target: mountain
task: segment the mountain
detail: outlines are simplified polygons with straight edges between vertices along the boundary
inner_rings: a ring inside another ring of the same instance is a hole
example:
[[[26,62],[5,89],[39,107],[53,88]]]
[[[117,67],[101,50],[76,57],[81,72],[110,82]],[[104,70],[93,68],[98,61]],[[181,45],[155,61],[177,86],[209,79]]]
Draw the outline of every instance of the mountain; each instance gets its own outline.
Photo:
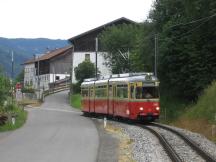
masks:
[[[11,75],[11,54],[13,50],[14,56],[14,75],[17,75],[22,69],[22,63],[30,58],[32,58],[34,54],[42,54],[50,50],[57,48],[63,47],[68,45],[68,44],[67,40],[61,40],[59,39],[55,40],[43,38],[32,39],[28,39],[20,38],[12,39],[4,38],[0,37],[0,65],[3,69],[6,75],[9,76]]]

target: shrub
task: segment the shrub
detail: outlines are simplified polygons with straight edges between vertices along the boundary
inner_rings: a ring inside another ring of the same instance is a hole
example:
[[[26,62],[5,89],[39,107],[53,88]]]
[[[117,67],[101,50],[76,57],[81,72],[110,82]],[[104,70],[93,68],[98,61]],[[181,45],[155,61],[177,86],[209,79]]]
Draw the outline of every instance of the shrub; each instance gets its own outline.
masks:
[[[17,109],[17,105],[11,103],[9,104],[4,107],[5,111],[13,112],[14,111]]]
[[[35,90],[33,88],[29,88],[23,87],[25,88],[22,88],[21,92],[24,93],[35,93]]]
[[[81,85],[79,82],[75,84],[72,84],[70,88],[72,88],[73,93],[75,94],[76,93],[80,93],[81,89],[80,87]]]

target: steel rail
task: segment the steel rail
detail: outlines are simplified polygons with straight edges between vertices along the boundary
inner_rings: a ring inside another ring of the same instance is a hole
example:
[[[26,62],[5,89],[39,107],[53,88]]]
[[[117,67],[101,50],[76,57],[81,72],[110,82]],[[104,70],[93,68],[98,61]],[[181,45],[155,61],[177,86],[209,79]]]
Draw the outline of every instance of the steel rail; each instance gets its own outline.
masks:
[[[154,129],[147,126],[142,125],[138,124],[135,124],[140,127],[148,130],[157,137],[165,150],[172,161],[177,162],[183,162],[183,161],[178,155],[174,149],[172,147],[162,135],[158,132],[154,130]]]
[[[163,129],[167,130],[177,135],[181,138],[195,151],[205,160],[209,162],[216,162],[216,159],[211,155],[200,147],[199,146],[199,145],[190,138],[184,134],[176,130],[161,124],[157,123],[151,123],[150,125],[162,128]]]

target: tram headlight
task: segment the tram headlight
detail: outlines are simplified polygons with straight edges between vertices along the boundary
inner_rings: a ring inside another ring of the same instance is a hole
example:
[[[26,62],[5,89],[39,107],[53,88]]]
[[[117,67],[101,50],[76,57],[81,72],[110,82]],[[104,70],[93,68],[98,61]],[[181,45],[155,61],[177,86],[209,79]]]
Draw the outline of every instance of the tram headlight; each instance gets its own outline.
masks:
[[[130,115],[130,112],[127,108],[126,113],[128,115]]]
[[[156,110],[159,111],[160,109],[160,107],[156,107]]]
[[[141,112],[142,111],[145,109],[142,107],[139,108]]]

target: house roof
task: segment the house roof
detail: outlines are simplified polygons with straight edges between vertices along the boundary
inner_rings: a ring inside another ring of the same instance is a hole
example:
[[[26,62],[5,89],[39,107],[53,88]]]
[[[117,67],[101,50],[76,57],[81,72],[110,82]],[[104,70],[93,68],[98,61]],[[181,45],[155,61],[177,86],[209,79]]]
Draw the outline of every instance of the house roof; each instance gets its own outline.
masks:
[[[105,29],[106,27],[122,23],[128,23],[137,24],[137,22],[131,20],[124,17],[122,17],[120,18],[105,24],[93,29],[78,35],[71,38],[68,40],[71,42],[76,39],[78,39],[86,35],[99,30]]]
[[[47,53],[35,59],[35,58],[30,59],[23,63],[23,65],[28,64],[29,64],[39,61],[48,60],[55,57],[63,54],[68,50],[74,47],[71,45],[69,46],[68,46],[61,48],[50,51]]]

